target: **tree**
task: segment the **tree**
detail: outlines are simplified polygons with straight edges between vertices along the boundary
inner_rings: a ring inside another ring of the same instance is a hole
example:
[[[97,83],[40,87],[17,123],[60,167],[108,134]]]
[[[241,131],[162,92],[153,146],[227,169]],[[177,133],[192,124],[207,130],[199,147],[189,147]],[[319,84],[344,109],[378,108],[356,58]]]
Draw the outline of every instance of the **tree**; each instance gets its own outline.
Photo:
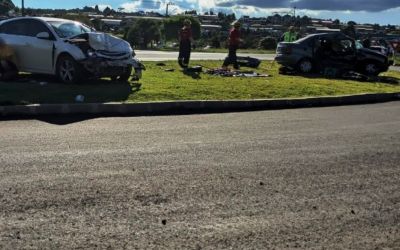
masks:
[[[262,39],[261,39],[259,43],[259,48],[266,50],[275,50],[277,46],[277,40],[275,38],[271,37],[266,37]]]
[[[8,14],[9,11],[14,9],[15,7],[15,6],[11,0],[0,0],[0,13],[1,15],[5,15]]]
[[[190,16],[173,16],[171,17],[170,17],[164,21],[164,25],[165,39],[168,40],[176,40],[178,36],[179,32],[179,30],[183,27],[183,23],[185,19],[189,19],[192,23],[192,28],[193,38],[197,40],[200,36],[200,23],[197,18]]]
[[[98,14],[102,11],[100,11],[98,5],[96,5],[95,8],[94,8],[96,13]]]
[[[374,31],[376,31],[380,30],[380,25],[378,24],[374,24],[373,27]]]
[[[126,36],[127,41],[133,46],[136,45],[140,46],[142,48],[147,49],[149,43],[153,44],[153,42],[159,42],[161,37],[161,24],[159,21],[150,19],[137,19],[134,23],[129,29]]]
[[[106,16],[108,16],[112,13],[112,9],[111,8],[107,6],[103,11],[103,14]]]
[[[84,12],[93,12],[96,10],[92,7],[86,6],[84,6],[82,10]]]
[[[348,25],[340,31],[342,31],[342,32],[348,36],[353,37],[351,38],[356,38],[356,31],[354,25]]]
[[[185,11],[185,15],[197,15],[197,11],[195,10],[188,10],[190,11]]]
[[[352,26],[357,25],[357,23],[353,21],[349,21],[347,24],[348,26]]]
[[[221,44],[219,36],[215,34],[211,39],[211,46],[215,48],[221,48]]]

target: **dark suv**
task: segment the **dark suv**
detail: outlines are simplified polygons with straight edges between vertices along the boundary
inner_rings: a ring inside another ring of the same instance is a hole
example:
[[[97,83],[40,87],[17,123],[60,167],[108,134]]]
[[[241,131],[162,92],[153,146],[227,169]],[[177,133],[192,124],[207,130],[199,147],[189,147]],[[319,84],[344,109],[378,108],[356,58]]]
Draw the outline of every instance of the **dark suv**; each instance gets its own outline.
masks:
[[[364,74],[376,76],[382,72],[387,71],[390,65],[388,58],[384,55],[375,51],[357,46],[356,41],[340,32],[331,33],[313,34],[291,43],[286,42],[282,42],[278,44],[275,60],[280,64],[287,67],[294,68],[303,73],[308,73],[326,68],[339,68],[344,70],[355,71]]]

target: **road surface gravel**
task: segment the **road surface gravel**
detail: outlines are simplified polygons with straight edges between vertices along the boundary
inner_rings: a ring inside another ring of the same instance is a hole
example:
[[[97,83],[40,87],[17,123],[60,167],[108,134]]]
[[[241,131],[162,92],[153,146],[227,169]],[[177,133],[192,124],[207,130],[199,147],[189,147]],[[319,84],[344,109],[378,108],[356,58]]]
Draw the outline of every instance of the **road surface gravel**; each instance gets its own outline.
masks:
[[[74,249],[261,249],[400,249],[400,101],[385,104],[270,111],[197,115],[84,119],[79,118],[41,118],[37,120],[0,121],[0,249]]]

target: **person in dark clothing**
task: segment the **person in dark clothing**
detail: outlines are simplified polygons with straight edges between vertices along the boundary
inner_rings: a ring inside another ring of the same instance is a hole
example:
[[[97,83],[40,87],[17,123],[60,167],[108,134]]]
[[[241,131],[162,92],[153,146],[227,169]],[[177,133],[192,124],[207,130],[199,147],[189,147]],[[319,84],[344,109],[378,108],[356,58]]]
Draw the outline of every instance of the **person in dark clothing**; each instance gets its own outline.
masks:
[[[184,69],[188,68],[190,57],[192,44],[194,41],[192,35],[191,25],[191,21],[187,19],[184,22],[184,27],[180,30],[179,35],[179,43],[180,41],[179,48],[178,64]]]
[[[227,57],[226,57],[222,66],[223,69],[227,69],[228,65],[233,64],[234,68],[235,69],[239,69],[239,66],[237,60],[237,55],[236,53],[241,41],[240,36],[240,28],[241,26],[239,22],[235,22],[233,26],[234,26],[231,30],[229,36],[229,52]]]

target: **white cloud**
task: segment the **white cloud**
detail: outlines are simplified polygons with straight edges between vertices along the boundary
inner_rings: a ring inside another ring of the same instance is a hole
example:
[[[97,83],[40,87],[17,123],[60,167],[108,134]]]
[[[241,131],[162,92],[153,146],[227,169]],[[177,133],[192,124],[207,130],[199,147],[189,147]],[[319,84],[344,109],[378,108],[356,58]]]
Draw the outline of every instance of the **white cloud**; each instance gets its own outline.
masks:
[[[137,11],[141,4],[141,2],[131,2],[127,3],[124,3],[119,6],[122,8],[124,8],[124,12],[132,12]]]
[[[124,12],[128,12],[145,11],[145,12],[150,11],[162,13],[165,13],[167,4],[170,1],[162,1],[154,0],[153,3],[155,3],[151,6],[149,6],[149,2],[147,0],[145,3],[142,1],[127,2],[120,5],[121,8],[124,8]],[[184,12],[184,8],[183,10],[179,5],[175,4],[176,5],[169,5],[169,14],[175,14]]]

